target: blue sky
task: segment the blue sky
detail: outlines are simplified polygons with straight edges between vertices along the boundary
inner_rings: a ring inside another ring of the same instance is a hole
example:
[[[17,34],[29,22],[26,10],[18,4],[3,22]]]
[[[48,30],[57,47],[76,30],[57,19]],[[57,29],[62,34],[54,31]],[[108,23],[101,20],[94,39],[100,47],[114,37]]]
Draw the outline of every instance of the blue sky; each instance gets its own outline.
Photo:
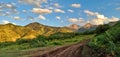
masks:
[[[0,24],[4,24],[11,23],[19,25],[26,25],[32,22],[38,22],[45,25],[54,26],[67,26],[71,24],[77,24],[82,26],[83,25],[87,23],[88,22],[93,23],[91,24],[97,25],[101,24],[106,23],[117,21],[120,19],[120,0],[0,0]]]

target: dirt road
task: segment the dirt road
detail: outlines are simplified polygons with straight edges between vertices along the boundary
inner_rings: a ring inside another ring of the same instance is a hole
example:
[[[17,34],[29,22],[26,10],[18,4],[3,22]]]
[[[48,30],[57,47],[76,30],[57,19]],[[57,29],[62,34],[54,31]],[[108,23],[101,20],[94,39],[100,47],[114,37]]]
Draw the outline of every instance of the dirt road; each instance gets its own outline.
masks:
[[[37,51],[33,53],[32,54],[30,57],[90,57],[91,51],[90,53],[90,49],[87,47],[86,43],[87,44],[89,40],[84,40],[86,41],[80,42],[80,43],[68,46],[57,48],[48,52],[41,52]]]

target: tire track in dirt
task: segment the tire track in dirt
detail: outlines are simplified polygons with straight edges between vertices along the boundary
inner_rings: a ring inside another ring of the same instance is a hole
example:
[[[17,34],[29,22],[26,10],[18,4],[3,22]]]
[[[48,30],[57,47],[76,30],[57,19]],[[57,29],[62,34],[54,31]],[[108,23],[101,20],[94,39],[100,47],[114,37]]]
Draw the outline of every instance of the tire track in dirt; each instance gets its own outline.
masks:
[[[86,45],[89,41],[90,40],[86,40],[84,41],[83,41],[79,43],[72,45],[59,48],[56,49],[48,52],[46,52],[42,54],[38,51],[35,55],[34,53],[29,57],[85,57],[90,56],[91,52],[90,53],[90,48],[86,46],[88,45]],[[86,50],[86,51],[85,52],[85,50]]]

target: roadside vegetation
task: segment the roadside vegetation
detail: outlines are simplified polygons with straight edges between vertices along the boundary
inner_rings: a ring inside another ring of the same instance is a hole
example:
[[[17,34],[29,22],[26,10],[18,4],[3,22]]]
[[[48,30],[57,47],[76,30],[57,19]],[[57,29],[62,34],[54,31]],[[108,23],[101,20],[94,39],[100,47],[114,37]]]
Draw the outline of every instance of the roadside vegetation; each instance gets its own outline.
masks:
[[[43,47],[54,46],[59,45],[72,44],[73,42],[73,44],[81,41],[87,39],[92,38],[93,34],[87,35],[81,35],[78,33],[63,33],[57,32],[59,33],[52,34],[52,35],[48,37],[42,36],[38,36],[37,38],[31,39],[19,39],[15,42],[6,42],[0,43],[0,50],[21,50],[34,48]]]
[[[103,57],[103,56],[116,57],[120,57],[120,21],[118,22],[114,25],[115,26],[110,27],[107,25],[103,25],[99,26],[96,30],[96,35],[89,44],[89,46],[93,49],[93,53],[94,53],[93,57],[98,57],[102,56]]]
[[[27,51],[35,50],[45,48],[49,48],[57,46],[66,46],[78,43],[84,40],[90,39],[93,38],[94,34],[84,35],[79,35],[79,33],[57,33],[55,34],[54,34],[48,37],[42,36],[38,36],[37,38],[29,40],[28,39],[24,40],[26,39],[19,39],[15,42],[10,42],[0,43],[0,57],[17,57],[19,54],[20,56],[21,57],[25,55]]]

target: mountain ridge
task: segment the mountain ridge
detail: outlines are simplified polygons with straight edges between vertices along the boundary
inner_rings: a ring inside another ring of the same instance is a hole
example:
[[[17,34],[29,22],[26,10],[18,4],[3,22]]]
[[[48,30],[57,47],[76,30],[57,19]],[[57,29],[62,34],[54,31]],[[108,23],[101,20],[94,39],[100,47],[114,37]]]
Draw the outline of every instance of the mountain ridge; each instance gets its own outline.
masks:
[[[48,36],[55,33],[60,32],[65,33],[70,32],[68,33],[74,32],[70,29],[65,27],[54,27],[43,25],[39,23],[35,23],[37,22],[29,24],[25,26],[23,26],[15,25],[10,23],[6,24],[1,24],[0,27],[0,42],[6,42],[10,41],[14,42],[18,39],[31,39],[35,38],[40,35]]]

